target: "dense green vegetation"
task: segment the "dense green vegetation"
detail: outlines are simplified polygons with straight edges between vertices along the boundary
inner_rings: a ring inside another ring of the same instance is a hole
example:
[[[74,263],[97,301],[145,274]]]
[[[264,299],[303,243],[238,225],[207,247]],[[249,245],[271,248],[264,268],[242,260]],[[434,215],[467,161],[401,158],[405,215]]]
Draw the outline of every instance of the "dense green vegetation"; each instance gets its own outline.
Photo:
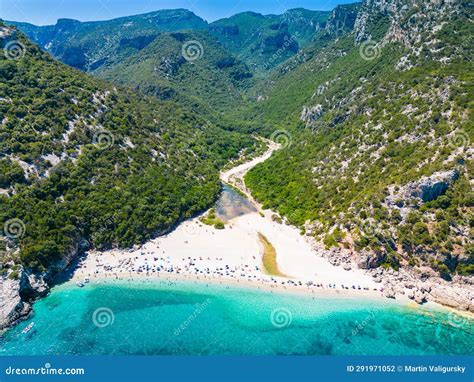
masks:
[[[252,67],[253,70],[261,74],[271,69],[296,53],[298,49],[309,45],[315,33],[323,28],[331,12],[310,11],[303,9],[292,9],[281,15],[262,15],[250,12],[241,13],[229,18],[216,21],[210,24],[188,10],[178,9],[174,10],[162,10],[146,14],[119,18],[105,21],[93,22],[81,22],[69,19],[59,19],[56,25],[46,26],[36,26],[28,23],[8,22],[17,26],[30,38],[43,48],[63,62],[82,70],[93,72],[99,68],[112,66],[135,54],[145,48],[164,32],[192,31],[207,31],[230,52],[237,58]]]
[[[474,138],[473,105],[472,25],[468,20],[469,9],[465,1],[459,13],[445,17],[450,21],[437,31],[430,30],[421,42],[435,40],[442,51],[422,49],[419,57],[411,56],[410,50],[398,43],[387,43],[373,60],[364,60],[352,34],[331,43],[315,54],[308,54],[307,59],[293,64],[292,71],[275,73],[265,90],[265,101],[260,102],[251,115],[254,120],[263,116],[266,133],[270,136],[276,129],[287,129],[291,144],[248,173],[246,180],[258,200],[288,218],[291,223],[305,228],[323,240],[327,246],[354,246],[358,251],[365,248],[381,253],[384,264],[396,268],[401,264],[419,265],[428,264],[445,276],[450,272],[472,273],[474,261],[473,245],[472,159],[468,151]],[[408,217],[401,217],[399,208],[388,202],[389,193],[425,176],[445,170],[456,170],[460,175],[443,195],[426,203],[420,200],[403,200],[404,207],[411,211]],[[371,35],[379,41],[388,31],[386,16],[373,12],[369,26]],[[403,56],[413,59],[413,69],[397,70],[396,66]],[[412,26],[422,29],[415,12],[406,19]],[[451,59],[441,66],[438,60],[448,54]],[[308,113],[302,113],[303,106],[307,106]]]
[[[317,32],[322,30],[330,13],[296,9],[290,10],[281,15],[262,15],[246,12],[209,24],[189,11],[180,9],[156,11],[152,13],[96,22],[82,22],[61,18],[56,25],[40,27],[25,23],[8,22],[17,26],[42,48],[63,62],[69,65],[162,99],[171,99],[204,115],[212,115],[214,111],[228,111],[247,107],[245,92],[254,84],[254,76],[264,74],[298,52],[300,48],[309,45]],[[183,53],[187,44],[192,44],[187,52],[194,56],[188,61]],[[242,130],[237,121],[233,115],[227,123]],[[210,116],[213,123],[218,120]]]
[[[138,53],[127,58],[110,67],[105,67],[97,71],[97,75],[113,82],[137,89],[146,94],[155,96],[162,99],[173,98],[189,107],[195,104],[206,107],[206,114],[210,114],[216,110],[225,110],[238,106],[244,102],[242,91],[252,85],[252,74],[246,66],[225,50],[208,33],[192,31],[162,34],[149,45]]]
[[[105,21],[83,22],[70,19],[59,19],[56,25],[46,26],[37,26],[26,23],[8,22],[19,28],[33,41],[63,62],[73,67],[87,71],[93,71],[105,65],[113,65],[116,61],[132,55],[145,47],[163,32],[172,32],[186,29],[201,30],[208,27],[206,22],[188,10],[177,9],[175,10],[162,10],[140,15],[123,17]]]
[[[210,24],[210,33],[214,36],[231,52],[241,59],[258,74],[262,75],[294,55],[302,48],[308,46],[317,32],[323,28],[331,12],[311,11],[303,9],[292,9],[281,15],[263,15],[252,12],[245,12],[237,14],[229,18],[218,20]]]
[[[210,226],[214,226],[217,229],[224,229],[225,225],[223,221],[217,217],[216,213],[215,208],[211,208],[205,215],[200,218],[200,221],[205,224]]]
[[[229,159],[237,157],[244,147],[248,153],[254,145],[252,138],[224,130],[173,103],[144,97],[108,84],[56,62],[13,30],[4,29],[9,35],[0,40],[2,48],[9,41],[19,41],[25,48],[24,56],[16,60],[0,56],[0,133],[1,171],[0,218],[3,230],[2,245],[23,264],[38,269],[47,269],[49,265],[75,251],[80,244],[102,248],[113,246],[132,246],[168,229],[179,221],[207,208],[214,201],[220,190],[218,171]],[[13,219],[21,221],[20,233],[7,225]]]
[[[474,271],[474,208],[472,143],[474,139],[473,98],[472,7],[468,1],[436,2],[396,0],[393,8],[379,1],[339,6],[331,14],[297,9],[275,17],[246,12],[208,25],[190,12],[155,13],[95,24],[61,21],[67,32],[52,39],[53,27],[20,26],[37,42],[61,60],[133,91],[126,91],[62,66],[20,37],[28,52],[22,60],[0,60],[1,159],[0,164],[0,221],[17,218],[26,223],[26,235],[20,239],[22,262],[43,267],[75,246],[83,236],[98,249],[113,245],[127,246],[141,242],[211,204],[220,190],[217,169],[237,164],[265,148],[253,135],[263,135],[283,143],[283,148],[247,174],[246,181],[256,199],[310,235],[316,236],[327,246],[376,253],[380,266],[397,269],[401,266],[429,266],[448,280],[452,274],[471,275]],[[78,66],[70,62],[85,52],[92,59]],[[212,211],[204,220],[222,229]],[[187,42],[194,45],[191,59],[182,51]],[[422,197],[416,191],[429,189],[433,197]],[[161,19],[145,28],[149,17]],[[129,35],[124,34],[130,21],[134,25]],[[134,90],[154,97],[140,97]],[[97,49],[110,39],[104,50]],[[11,248],[16,240],[6,240]]]

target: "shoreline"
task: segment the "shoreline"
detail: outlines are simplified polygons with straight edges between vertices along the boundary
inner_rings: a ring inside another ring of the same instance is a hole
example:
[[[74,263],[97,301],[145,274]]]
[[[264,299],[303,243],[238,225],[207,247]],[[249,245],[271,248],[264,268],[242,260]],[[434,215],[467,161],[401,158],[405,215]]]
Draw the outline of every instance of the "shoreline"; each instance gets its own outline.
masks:
[[[102,283],[122,281],[131,283],[138,282],[185,282],[215,285],[226,288],[245,288],[255,292],[286,293],[314,298],[359,298],[372,299],[384,304],[400,304],[417,309],[432,307],[445,310],[473,320],[474,315],[470,308],[464,310],[451,305],[450,294],[460,285],[436,285],[436,280],[432,284],[434,291],[440,293],[441,297],[425,292],[426,284],[405,270],[394,272],[381,269],[360,269],[357,265],[356,253],[325,249],[311,237],[300,234],[298,228],[272,219],[274,212],[262,209],[260,204],[254,200],[244,182],[244,176],[251,168],[269,158],[281,146],[265,139],[268,148],[264,154],[219,174],[221,181],[234,187],[245,195],[256,208],[257,212],[248,212],[228,220],[224,229],[218,230],[211,226],[204,225],[199,219],[209,211],[204,212],[178,224],[166,233],[132,249],[124,250],[90,251],[74,259],[50,287],[82,282],[87,278],[92,282]],[[276,263],[283,276],[273,276],[264,273],[262,245],[258,235],[264,235],[276,252]],[[33,301],[23,301],[12,291],[11,311],[17,316],[2,331],[27,318]],[[37,297],[44,296],[50,289],[41,278],[27,274],[28,282],[39,287],[42,292]],[[422,301],[417,297],[420,290],[423,296],[431,296]],[[406,285],[407,280],[411,283],[411,287]],[[19,291],[20,283],[16,287]]]
[[[262,216],[255,212],[249,213],[230,219],[222,230],[204,224],[196,217],[183,222],[172,232],[149,241],[138,248],[127,250],[90,251],[70,268],[70,278],[76,282],[82,282],[87,278],[91,280],[99,279],[104,280],[121,279],[128,280],[141,279],[202,281],[229,285],[245,285],[254,289],[261,289],[303,292],[309,295],[354,296],[376,297],[387,300],[383,295],[384,288],[361,270],[355,269],[348,271],[334,265],[317,253],[297,228],[284,224],[280,224],[271,220],[270,214],[267,210]],[[276,251],[276,262],[283,276],[270,275],[265,272],[263,257],[264,253],[259,235],[264,235]]]
[[[380,308],[387,307],[401,307],[426,314],[433,310],[451,313],[470,320],[474,320],[474,314],[467,311],[462,311],[431,301],[421,305],[407,298],[388,299],[378,290],[345,290],[322,287],[307,288],[305,285],[288,287],[256,282],[249,280],[237,280],[221,278],[209,278],[183,274],[161,274],[156,277],[149,275],[135,275],[131,278],[129,274],[118,274],[111,277],[102,275],[91,278],[89,284],[84,285],[84,289],[91,285],[125,285],[130,287],[147,286],[155,287],[161,283],[168,283],[167,287],[174,287],[178,284],[185,284],[189,286],[198,285],[202,288],[206,287],[216,287],[227,290],[240,290],[251,293],[268,293],[278,295],[287,295],[314,299],[328,299],[355,300],[359,299],[370,300],[378,304]],[[76,288],[75,282],[83,281],[80,277],[76,276],[68,281],[55,286],[59,287]]]
[[[193,240],[205,245],[199,249],[207,253],[209,240],[201,235],[206,234],[214,239],[221,236],[217,243],[228,245],[226,237],[222,236],[225,232],[229,233],[235,229],[216,230],[212,227],[201,225],[198,217],[181,223],[176,232],[154,239],[135,251],[113,250],[103,252],[93,251],[81,259],[69,269],[69,282],[83,282],[87,277],[93,283],[105,284],[119,281],[131,283],[138,282],[184,282],[215,285],[226,288],[244,288],[254,291],[265,291],[271,293],[285,293],[316,298],[366,298],[378,301],[381,305],[397,303],[415,308],[432,307],[445,310],[470,319],[474,319],[473,312],[458,309],[430,300],[421,305],[406,295],[397,295],[393,298],[387,297],[384,283],[375,283],[370,276],[359,270],[346,271],[342,267],[332,265],[327,259],[317,255],[313,250],[313,261],[319,262],[331,268],[329,274],[319,275],[324,277],[317,281],[310,277],[305,279],[302,275],[295,277],[293,271],[286,277],[268,275],[260,268],[262,251],[256,232],[254,245],[257,249],[257,257],[248,252],[245,259],[235,255],[227,260],[234,260],[234,262],[224,263],[224,258],[219,255],[215,257],[195,255],[196,257],[188,256],[192,251]],[[231,220],[230,225],[253,218],[265,219],[254,213]],[[183,257],[172,257],[167,255],[170,247]],[[347,277],[351,280],[357,280],[354,285],[347,282],[341,282],[341,277]],[[213,248],[219,252],[224,247],[214,244]],[[253,244],[247,236],[246,245]],[[291,231],[295,227],[283,226]],[[254,264],[247,264],[241,260],[250,261]],[[361,282],[360,277],[361,273],[365,277]],[[364,284],[363,280],[368,280],[370,284]],[[303,236],[299,239],[307,242]],[[287,262],[293,260],[286,257]]]
[[[141,274],[132,274],[124,272],[118,272],[109,274],[93,275],[88,278],[90,284],[104,284],[118,282],[138,283],[146,281],[151,283],[160,282],[186,282],[203,285],[208,284],[219,286],[227,288],[232,287],[244,288],[253,291],[263,291],[299,295],[319,297],[332,297],[337,296],[341,298],[359,298],[363,297],[381,301],[403,301],[400,299],[387,299],[379,290],[349,289],[332,288],[324,285],[318,286],[313,285],[309,286],[304,284],[300,285],[296,282],[293,284],[281,284],[282,280],[291,280],[287,278],[276,276],[268,276],[268,280],[237,279],[221,277],[209,277],[205,275],[200,276],[193,274],[177,273]],[[76,283],[84,281],[83,274],[74,274],[69,281],[56,284],[58,286]],[[407,299],[403,302],[417,305],[412,301]],[[272,279],[277,282],[271,282]]]
[[[87,277],[111,280],[115,277],[127,280],[143,279],[177,281],[184,280],[230,286],[245,286],[258,290],[290,292],[312,296],[327,296],[376,298],[386,302],[392,300],[416,306],[422,305],[409,297],[410,290],[402,286],[400,293],[393,293],[391,285],[393,275],[377,268],[380,276],[378,281],[372,271],[356,267],[353,259],[336,265],[320,245],[305,235],[301,235],[297,228],[285,223],[277,223],[272,219],[273,211],[265,210],[253,199],[245,185],[244,176],[251,168],[269,158],[280,146],[272,141],[264,140],[268,146],[266,152],[260,156],[220,174],[221,181],[235,187],[245,195],[258,211],[235,217],[228,221],[224,230],[218,230],[203,224],[199,220],[207,211],[178,225],[173,231],[149,241],[139,248],[132,250],[91,251],[80,266],[75,268],[73,278],[78,282]],[[264,273],[263,252],[259,236],[264,235],[276,251],[276,263],[283,276],[272,276]],[[473,317],[472,312],[460,310],[431,300],[423,304],[431,304]]]

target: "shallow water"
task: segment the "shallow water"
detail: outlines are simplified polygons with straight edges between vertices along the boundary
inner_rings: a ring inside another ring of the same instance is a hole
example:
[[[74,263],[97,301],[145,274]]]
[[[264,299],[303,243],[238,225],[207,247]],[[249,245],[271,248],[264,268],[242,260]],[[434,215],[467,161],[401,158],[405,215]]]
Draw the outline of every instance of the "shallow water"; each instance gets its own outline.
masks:
[[[237,217],[253,212],[257,212],[257,210],[253,204],[247,199],[243,197],[237,192],[231,188],[224,184],[221,195],[216,204],[216,214],[219,218],[225,222]]]
[[[250,355],[271,354],[390,354],[396,355],[457,354],[472,354],[474,342],[474,322],[453,314],[446,310],[408,307],[391,300],[373,300],[330,298],[312,298],[308,296],[283,294],[189,283],[116,283],[107,285],[87,285],[82,289],[68,283],[53,289],[52,294],[34,304],[34,316],[8,332],[0,342],[0,355],[93,354],[177,354],[246,354]],[[33,320],[36,326],[26,335],[20,332]]]

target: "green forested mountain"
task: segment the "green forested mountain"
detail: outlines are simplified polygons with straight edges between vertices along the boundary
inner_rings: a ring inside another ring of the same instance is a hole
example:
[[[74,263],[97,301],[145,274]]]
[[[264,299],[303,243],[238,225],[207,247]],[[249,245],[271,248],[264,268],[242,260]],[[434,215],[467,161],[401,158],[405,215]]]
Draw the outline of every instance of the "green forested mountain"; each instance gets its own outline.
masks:
[[[9,22],[19,28],[43,49],[61,61],[71,66],[161,99],[173,99],[195,110],[200,109],[202,114],[239,109],[245,106],[245,100],[255,82],[254,78],[262,76],[281,63],[299,52],[302,47],[310,46],[318,32],[324,31],[330,12],[309,11],[302,9],[292,9],[281,15],[264,15],[248,12],[238,14],[228,19],[219,20],[209,25],[191,12],[179,9],[160,11],[105,21],[91,22],[80,22],[76,20],[60,19],[56,25],[40,27],[25,23]],[[186,57],[186,49],[192,57]]]
[[[257,73],[266,72],[297,53],[299,49],[309,45],[317,32],[323,28],[331,12],[311,11],[303,9],[291,9],[280,15],[263,15],[252,12],[245,12],[237,14],[229,18],[218,20],[210,24],[210,32],[231,52],[246,63]]]
[[[103,67],[96,72],[97,75],[113,82],[137,89],[146,94],[153,95],[159,98],[176,98],[185,103],[189,103],[192,98],[194,102],[206,105],[211,110],[217,109],[221,110],[235,107],[243,101],[243,91],[253,84],[253,76],[245,64],[239,61],[206,32],[187,31],[185,32],[163,33],[145,48],[110,67]]]
[[[105,21],[89,22],[82,22],[70,19],[59,19],[56,25],[46,26],[37,26],[25,23],[7,22],[10,24],[15,25],[42,48],[63,62],[73,67],[86,71],[93,71],[104,65],[111,65],[116,61],[124,58],[144,48],[156,38],[160,33],[177,31],[187,29],[200,30],[208,27],[206,22],[188,10],[180,9],[173,10],[162,10],[140,15],[124,17]]]
[[[126,246],[149,237],[210,203],[219,190],[217,169],[244,147],[254,148],[250,134],[257,133],[282,142],[283,148],[247,174],[246,182],[257,199],[330,247],[344,247],[370,260],[371,266],[432,268],[445,278],[474,272],[473,225],[473,99],[472,4],[466,0],[431,2],[419,0],[370,1],[339,6],[331,12],[315,12],[297,9],[275,17],[246,12],[208,25],[188,11],[166,11],[180,22],[168,24],[165,12],[109,21],[109,35],[100,22],[84,29],[86,24],[67,20],[68,28],[52,31],[27,25],[18,25],[36,42],[62,61],[131,90],[124,90],[61,65],[21,38],[28,50],[23,60],[2,60],[0,96],[2,151],[0,186],[3,190],[1,216],[4,220],[17,215],[27,223],[27,233],[22,241],[24,259],[47,258],[75,245],[80,237],[90,238],[97,248],[116,243]],[[102,131],[113,134],[113,144],[105,151],[93,144]],[[78,52],[70,47],[80,47],[80,66],[68,60]],[[154,98],[140,97],[135,89]]]
[[[248,97],[259,101],[264,99],[269,92],[270,88],[275,86],[284,85],[284,81],[279,82],[286,74],[305,62],[309,61],[321,52],[321,50],[338,39],[342,38],[352,31],[359,11],[361,7],[361,3],[338,5],[331,13],[324,24],[324,27],[320,28],[315,32],[305,48],[300,50],[294,55],[270,69],[267,74],[267,78],[260,81],[256,81],[254,86],[247,92]],[[326,63],[333,58],[327,57],[323,53],[319,58],[324,58]],[[286,107],[282,107],[280,112],[287,114],[288,110]],[[311,76],[312,72],[308,72],[304,76]],[[295,100],[298,105],[299,101]]]
[[[71,66],[162,99],[172,99],[195,109],[206,109],[204,113],[212,113],[213,109],[220,111],[241,107],[246,97],[245,93],[254,83],[253,76],[268,71],[298,52],[301,47],[309,45],[317,32],[323,28],[330,12],[317,12],[300,9],[286,11],[283,15],[262,15],[254,13],[242,13],[228,19],[217,21],[209,25],[191,12],[184,10],[168,10],[98,22],[81,22],[74,20],[60,19],[56,25],[40,27],[25,23],[9,22],[19,28],[42,48],[61,61]],[[198,55],[188,60],[183,53],[187,49],[191,55]]]
[[[209,206],[220,191],[218,171],[229,159],[237,156],[243,148],[252,148],[253,138],[223,130],[172,102],[143,97],[89,76],[56,61],[31,43],[19,32],[0,23],[0,46],[5,53],[0,56],[0,219],[2,223],[1,250],[25,266],[43,270],[76,252],[81,243],[103,249],[112,245],[127,246],[140,242],[168,229],[177,222]]]
[[[146,14],[119,18],[105,21],[85,22],[68,19],[59,19],[56,25],[46,26],[36,26],[31,24],[12,21],[8,23],[16,26],[41,47],[66,64],[85,71],[94,71],[104,66],[112,66],[145,48],[163,32],[191,31],[207,31],[229,52],[236,58],[249,65],[253,71],[260,73],[268,71],[296,53],[301,48],[310,45],[316,33],[324,27],[331,12],[311,11],[303,9],[292,9],[281,15],[263,15],[251,12],[245,12],[209,24],[191,12],[183,9],[162,10]]]
[[[472,5],[467,1],[428,3],[423,1],[409,2],[399,0],[390,5],[382,1],[365,2],[358,14],[353,30],[315,51],[308,50],[283,65],[260,90],[260,100],[249,114],[252,120],[259,119],[267,134],[281,140],[285,148],[250,172],[246,179],[257,199],[324,241],[328,247],[341,246],[367,251],[374,264],[394,267],[428,265],[448,279],[450,273],[474,273],[474,248],[473,244],[474,208],[472,144],[474,137],[473,114],[473,44]]]

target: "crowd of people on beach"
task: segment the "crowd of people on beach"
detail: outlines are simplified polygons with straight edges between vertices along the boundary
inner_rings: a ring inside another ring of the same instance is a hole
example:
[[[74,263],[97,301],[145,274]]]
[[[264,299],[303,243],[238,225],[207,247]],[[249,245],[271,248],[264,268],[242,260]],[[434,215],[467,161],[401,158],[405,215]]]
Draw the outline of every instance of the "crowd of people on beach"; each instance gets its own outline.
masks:
[[[237,283],[250,283],[273,288],[278,287],[284,289],[305,289],[311,291],[318,289],[362,291],[378,291],[383,292],[383,288],[371,288],[359,285],[349,285],[330,283],[316,282],[317,276],[312,280],[295,280],[290,278],[276,277],[266,274],[258,264],[226,264],[223,257],[193,257],[189,256],[181,259],[172,258],[163,254],[159,255],[153,252],[146,252],[142,251],[123,258],[114,257],[105,261],[99,253],[94,257],[95,261],[94,265],[79,264],[74,277],[96,279],[101,282],[106,282],[106,279],[134,281],[137,277],[148,280],[152,280],[175,277],[179,279],[201,282],[221,282],[231,281]]]

